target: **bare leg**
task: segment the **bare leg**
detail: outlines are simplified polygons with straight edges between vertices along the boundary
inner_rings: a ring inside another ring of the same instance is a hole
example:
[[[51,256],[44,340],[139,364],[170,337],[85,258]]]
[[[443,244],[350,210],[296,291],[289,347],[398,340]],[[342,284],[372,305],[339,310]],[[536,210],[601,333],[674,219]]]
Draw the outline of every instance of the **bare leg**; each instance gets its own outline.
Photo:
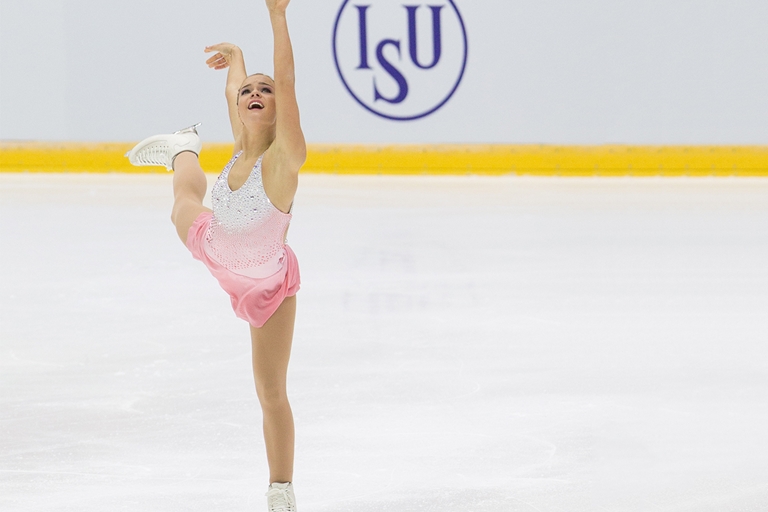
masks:
[[[294,447],[294,428],[293,417],[286,390],[286,377],[292,342],[296,309],[296,296],[285,299],[278,309],[262,328],[251,327],[254,378],[257,392],[263,413],[263,426],[268,462],[270,470],[270,483],[279,482],[291,482],[293,477]]]
[[[207,180],[198,160],[198,156],[194,152],[186,151],[177,155],[173,163],[174,171],[173,179],[174,201],[171,217],[173,223],[182,242],[186,244],[186,240],[189,229],[201,212],[211,211],[202,204],[207,187]]]

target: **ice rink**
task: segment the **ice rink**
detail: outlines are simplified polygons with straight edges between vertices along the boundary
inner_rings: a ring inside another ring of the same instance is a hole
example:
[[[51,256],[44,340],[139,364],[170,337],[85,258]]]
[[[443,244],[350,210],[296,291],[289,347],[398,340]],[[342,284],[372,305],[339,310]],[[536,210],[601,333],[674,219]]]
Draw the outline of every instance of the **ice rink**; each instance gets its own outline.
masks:
[[[296,492],[300,512],[398,512],[765,511],[768,507],[768,179],[595,179],[443,177],[355,177],[307,175],[302,178],[289,239],[301,264],[302,284],[289,386],[297,427]],[[258,404],[253,387],[247,326],[232,314],[226,294],[179,242],[170,221],[170,175],[0,175],[0,511],[246,512],[264,510],[267,475]]]

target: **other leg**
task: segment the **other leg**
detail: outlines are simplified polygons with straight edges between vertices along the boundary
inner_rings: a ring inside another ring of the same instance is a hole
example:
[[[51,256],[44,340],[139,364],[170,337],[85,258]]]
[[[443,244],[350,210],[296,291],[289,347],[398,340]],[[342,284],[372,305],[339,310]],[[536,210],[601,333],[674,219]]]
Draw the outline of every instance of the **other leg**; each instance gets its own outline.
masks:
[[[296,308],[296,296],[285,299],[277,310],[261,328],[251,327],[254,380],[263,413],[263,428],[270,473],[270,483],[281,482],[291,482],[293,477],[294,449],[294,425],[292,412],[287,396],[286,381],[294,328]]]

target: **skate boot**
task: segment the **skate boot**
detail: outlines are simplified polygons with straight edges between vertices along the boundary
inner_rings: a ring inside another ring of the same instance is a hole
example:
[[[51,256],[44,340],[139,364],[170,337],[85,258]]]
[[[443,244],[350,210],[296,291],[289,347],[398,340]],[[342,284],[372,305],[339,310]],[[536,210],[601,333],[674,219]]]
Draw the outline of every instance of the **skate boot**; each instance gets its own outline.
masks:
[[[266,493],[268,505],[268,512],[296,512],[296,504],[292,483],[272,483],[269,487],[268,492]]]
[[[167,170],[172,171],[173,161],[178,154],[185,151],[190,151],[199,156],[202,145],[196,129],[201,124],[199,123],[171,134],[163,134],[150,137],[138,143],[135,147],[124,155],[129,158],[130,163],[136,166],[164,166]]]

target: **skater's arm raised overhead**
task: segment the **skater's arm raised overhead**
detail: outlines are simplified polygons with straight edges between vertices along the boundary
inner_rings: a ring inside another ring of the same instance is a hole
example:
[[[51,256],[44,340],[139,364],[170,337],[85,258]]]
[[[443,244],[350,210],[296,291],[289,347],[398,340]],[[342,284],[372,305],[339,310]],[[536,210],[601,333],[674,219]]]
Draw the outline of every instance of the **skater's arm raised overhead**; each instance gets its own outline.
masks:
[[[276,111],[276,134],[275,139],[266,158],[270,160],[269,166],[280,174],[287,173],[295,177],[306,159],[306,144],[300,124],[300,119],[295,90],[295,73],[293,52],[288,30],[286,18],[286,10],[289,0],[266,0],[274,37],[274,72]]]
[[[217,70],[228,68],[227,80],[225,90],[229,116],[232,130],[235,141],[235,152],[239,152],[241,143],[240,138],[242,131],[242,122],[238,114],[237,107],[237,100],[240,88],[247,75],[243,55],[241,49],[235,45],[230,43],[221,43],[214,45],[205,48],[205,53],[218,52],[206,61],[209,67]]]

